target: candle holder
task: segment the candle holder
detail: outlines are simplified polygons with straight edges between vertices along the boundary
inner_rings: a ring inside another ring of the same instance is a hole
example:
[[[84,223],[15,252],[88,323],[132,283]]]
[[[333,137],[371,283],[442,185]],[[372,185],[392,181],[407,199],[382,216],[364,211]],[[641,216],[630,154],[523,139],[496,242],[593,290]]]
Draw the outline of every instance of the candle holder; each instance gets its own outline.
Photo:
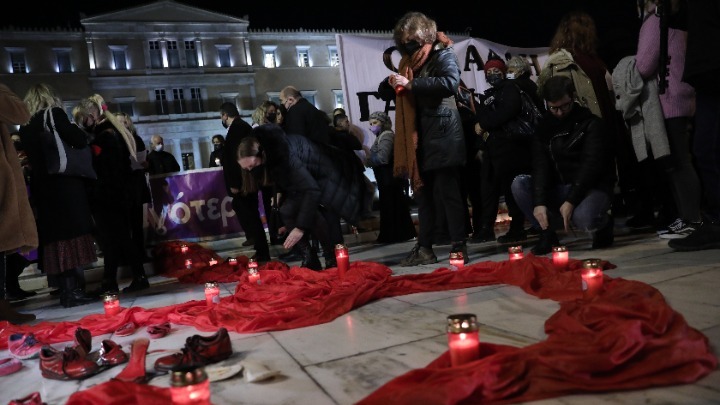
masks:
[[[556,246],[552,248],[552,259],[553,263],[557,269],[562,270],[566,270],[568,265],[569,257],[569,252],[565,246]]]
[[[189,250],[189,249],[188,245],[184,244],[182,244],[180,248],[182,254],[183,253],[187,253]]]
[[[249,259],[248,266],[248,274],[249,272],[248,278],[251,283],[254,283],[261,284],[257,261],[254,259]]]
[[[523,259],[524,255],[522,246],[513,246],[508,248],[509,259],[510,261]]]
[[[582,269],[581,273],[582,279],[582,287],[584,298],[589,299],[594,297],[602,290],[603,282],[603,274],[601,260],[599,259],[587,259],[582,261]]]
[[[337,244],[335,247],[335,254],[338,272],[338,278],[344,278],[345,274],[349,269],[349,257],[348,248],[343,244]]]
[[[211,258],[209,261],[209,266],[213,266],[217,264],[218,262],[215,258]]]
[[[451,363],[453,367],[459,366],[479,359],[479,337],[477,321],[474,314],[464,313],[466,314],[455,314],[447,317],[447,331],[449,351]]]
[[[459,270],[464,268],[464,260],[463,253],[461,252],[451,252],[449,255],[449,261],[451,268],[451,270]]]
[[[396,85],[394,88],[395,91],[398,96],[402,95],[406,92],[406,88],[404,86],[400,85]]]
[[[235,258],[228,258],[228,263],[232,266],[237,266],[237,259]]]
[[[220,302],[219,293],[220,295],[219,286],[217,282],[212,281],[205,283],[205,291],[206,305],[211,306]]]
[[[186,259],[185,262],[185,268],[187,269],[191,269],[193,264],[192,259]]]
[[[210,382],[207,375],[202,367],[184,368],[173,371],[171,375],[171,385],[170,389],[171,393],[172,404],[177,405],[210,405]]]
[[[104,295],[103,299],[104,303],[104,309],[106,316],[113,316],[121,311],[120,303],[119,302],[119,298],[117,294],[108,293]]]

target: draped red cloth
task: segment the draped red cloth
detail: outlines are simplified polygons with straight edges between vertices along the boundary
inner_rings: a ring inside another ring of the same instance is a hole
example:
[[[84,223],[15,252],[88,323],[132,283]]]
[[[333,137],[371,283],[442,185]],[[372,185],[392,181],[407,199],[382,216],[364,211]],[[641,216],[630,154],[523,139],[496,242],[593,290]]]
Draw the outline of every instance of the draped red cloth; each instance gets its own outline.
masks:
[[[40,341],[48,343],[71,341],[78,326],[90,330],[93,335],[109,333],[130,320],[141,326],[164,322],[193,326],[202,331],[216,331],[220,326],[242,333],[291,329],[328,322],[353,309],[380,298],[423,292],[448,290],[501,283],[518,286],[531,295],[560,302],[560,309],[545,322],[546,340],[523,348],[482,343],[482,359],[459,367],[450,367],[447,352],[423,369],[414,370],[389,382],[364,399],[361,404],[415,403],[434,404],[507,403],[535,400],[582,392],[599,392],[695,382],[716,368],[717,360],[703,334],[689,326],[681,315],[672,309],[657,290],[644,283],[605,276],[604,290],[592,300],[582,300],[580,268],[581,262],[571,259],[568,271],[558,271],[548,258],[530,256],[518,261],[475,263],[457,272],[442,267],[430,273],[393,276],[391,269],[379,263],[354,261],[342,281],[334,269],[318,272],[274,262],[261,266],[261,285],[247,280],[246,257],[239,257],[235,266],[206,249],[191,244],[189,252],[178,255],[172,242],[159,248],[156,265],[167,275],[177,277],[183,282],[238,281],[234,295],[221,298],[220,304],[208,308],[202,295],[193,301],[161,308],[126,308],[115,316],[95,314],[70,322],[43,322],[36,325],[14,325],[0,321],[0,348],[6,348],[8,335],[15,332],[33,332]],[[170,395],[156,387],[126,383],[108,382],[74,394],[68,403],[87,404],[110,403],[99,400],[121,389],[127,391],[125,404],[137,403],[132,398]],[[185,269],[184,260],[190,255],[193,259],[193,268]],[[221,262],[213,266],[205,265],[212,257]],[[604,269],[614,269],[614,264],[603,262]]]

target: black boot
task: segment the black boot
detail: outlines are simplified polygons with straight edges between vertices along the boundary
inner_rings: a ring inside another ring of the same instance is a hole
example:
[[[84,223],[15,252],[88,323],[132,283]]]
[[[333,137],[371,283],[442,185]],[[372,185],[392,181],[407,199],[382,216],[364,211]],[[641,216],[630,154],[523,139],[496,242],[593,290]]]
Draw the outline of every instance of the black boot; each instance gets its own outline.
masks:
[[[62,291],[60,297],[60,303],[63,307],[68,308],[87,304],[96,301],[96,299],[85,294],[85,293],[82,289],[78,288],[75,270],[69,270],[62,273]]]
[[[139,291],[144,290],[150,287],[150,285],[142,265],[136,265],[133,269],[133,279],[130,285],[122,289],[123,293],[127,293]]]
[[[22,300],[36,295],[37,293],[33,291],[25,291],[20,286],[18,278],[25,268],[29,265],[29,261],[19,253],[14,253],[6,256],[6,267],[5,286],[6,300],[13,301]]]
[[[317,251],[304,239],[297,243],[300,252],[302,256],[302,261],[301,266],[309,269],[318,271],[323,269],[322,265],[317,254]]]
[[[548,229],[540,231],[539,240],[536,246],[531,249],[531,253],[537,256],[542,255],[548,254],[552,251],[552,247],[560,245],[559,240],[555,231]]]

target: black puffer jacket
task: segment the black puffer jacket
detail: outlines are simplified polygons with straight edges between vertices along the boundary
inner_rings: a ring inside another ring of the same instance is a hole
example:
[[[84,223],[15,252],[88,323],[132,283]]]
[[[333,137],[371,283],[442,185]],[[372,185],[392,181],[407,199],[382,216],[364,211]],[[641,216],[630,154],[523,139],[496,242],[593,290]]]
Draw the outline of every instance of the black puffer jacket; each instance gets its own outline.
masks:
[[[455,96],[460,80],[460,70],[457,58],[452,48],[440,48],[436,46],[423,67],[414,78],[412,82],[412,93],[415,97],[417,126],[419,139],[417,153],[420,172],[450,167],[463,166],[466,162],[466,147],[461,118],[455,102]],[[394,91],[385,78],[378,90],[382,99],[387,100],[394,98]]]
[[[266,166],[273,180],[288,199],[296,199],[300,201],[300,210],[296,219],[296,226],[304,230],[311,230],[314,226],[317,209],[321,205],[333,211],[351,224],[355,224],[361,211],[362,201],[362,180],[352,161],[343,153],[331,146],[318,144],[301,135],[287,134],[277,125],[268,124],[259,126],[253,129],[253,134],[258,140],[266,155]]]
[[[610,139],[606,133],[603,121],[585,108],[576,103],[570,113],[563,120],[559,120],[548,113],[537,129],[532,151],[534,192],[534,205],[547,205],[549,189],[558,184],[571,184],[572,188],[566,200],[576,206],[584,199],[590,189],[598,189],[612,193],[615,181],[615,174]]]

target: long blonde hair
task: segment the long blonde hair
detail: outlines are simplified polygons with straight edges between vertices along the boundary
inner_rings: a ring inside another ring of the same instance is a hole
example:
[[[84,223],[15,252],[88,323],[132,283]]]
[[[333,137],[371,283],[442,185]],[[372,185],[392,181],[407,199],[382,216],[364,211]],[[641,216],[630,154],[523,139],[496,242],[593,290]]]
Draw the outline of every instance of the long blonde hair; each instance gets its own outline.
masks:
[[[26,104],[31,115],[32,116],[39,111],[49,108],[57,107],[63,109],[64,109],[62,101],[55,93],[52,87],[44,83],[39,83],[30,87],[24,98]]]
[[[109,121],[119,134],[120,133],[128,148],[131,156],[133,160],[137,161],[137,146],[133,136],[127,128],[123,124],[119,122],[114,114],[108,110],[107,106],[103,98],[99,94],[95,94],[80,101],[80,113],[89,113],[90,109],[95,108],[100,112],[101,117]]]

